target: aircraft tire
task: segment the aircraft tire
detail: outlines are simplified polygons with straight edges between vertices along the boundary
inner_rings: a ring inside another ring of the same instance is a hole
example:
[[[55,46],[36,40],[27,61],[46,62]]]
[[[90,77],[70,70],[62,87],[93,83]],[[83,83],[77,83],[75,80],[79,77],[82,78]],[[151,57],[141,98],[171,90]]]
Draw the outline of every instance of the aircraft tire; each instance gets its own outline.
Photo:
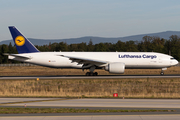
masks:
[[[92,74],[95,76],[97,76],[99,74],[96,72]]]
[[[87,71],[86,76],[97,76],[99,74],[97,72],[93,73],[92,72],[88,72]]]
[[[88,72],[87,71],[86,76],[90,76],[90,73]]]
[[[164,75],[164,72],[161,72],[160,75]]]

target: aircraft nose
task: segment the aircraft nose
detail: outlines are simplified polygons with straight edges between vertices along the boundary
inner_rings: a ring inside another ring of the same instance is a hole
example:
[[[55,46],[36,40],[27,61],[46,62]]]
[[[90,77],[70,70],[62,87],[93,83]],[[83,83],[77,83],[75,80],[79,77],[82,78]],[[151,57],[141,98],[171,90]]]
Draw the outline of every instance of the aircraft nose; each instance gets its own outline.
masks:
[[[176,59],[172,59],[174,60],[171,60],[170,64],[171,62],[171,66],[175,66],[179,64],[179,63]]]
[[[178,65],[179,63],[176,59],[175,61],[175,65]]]
[[[174,60],[173,63],[174,66],[178,65],[180,63],[176,60]]]

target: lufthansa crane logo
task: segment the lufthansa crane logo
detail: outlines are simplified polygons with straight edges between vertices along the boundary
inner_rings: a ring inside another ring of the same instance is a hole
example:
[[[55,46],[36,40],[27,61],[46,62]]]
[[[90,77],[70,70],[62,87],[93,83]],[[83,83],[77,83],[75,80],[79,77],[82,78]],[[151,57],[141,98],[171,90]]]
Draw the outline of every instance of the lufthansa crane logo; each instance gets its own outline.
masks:
[[[15,38],[15,42],[17,46],[21,46],[25,44],[25,38],[22,36],[18,36]]]

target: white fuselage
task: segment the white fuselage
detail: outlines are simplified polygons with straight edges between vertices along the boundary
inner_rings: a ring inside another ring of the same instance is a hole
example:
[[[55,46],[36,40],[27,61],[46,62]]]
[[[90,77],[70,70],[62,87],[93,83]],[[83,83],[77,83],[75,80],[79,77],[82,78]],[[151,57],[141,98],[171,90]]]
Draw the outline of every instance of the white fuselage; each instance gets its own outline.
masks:
[[[30,59],[17,58],[13,56],[9,55],[9,59],[30,63],[34,64],[48,67],[61,68],[77,68],[81,69],[82,68],[82,64],[77,64],[76,62],[72,62],[69,58],[67,58],[60,55],[71,56],[86,59],[92,59],[96,61],[103,61],[109,63],[117,62],[121,62],[125,64],[125,68],[128,69],[157,69],[170,67],[175,65],[178,64],[178,61],[176,60],[171,56],[159,53],[151,52],[37,52],[35,53],[29,53],[19,54],[17,55],[22,56],[30,58]],[[101,65],[101,67],[102,69],[104,65],[105,66],[108,64]]]

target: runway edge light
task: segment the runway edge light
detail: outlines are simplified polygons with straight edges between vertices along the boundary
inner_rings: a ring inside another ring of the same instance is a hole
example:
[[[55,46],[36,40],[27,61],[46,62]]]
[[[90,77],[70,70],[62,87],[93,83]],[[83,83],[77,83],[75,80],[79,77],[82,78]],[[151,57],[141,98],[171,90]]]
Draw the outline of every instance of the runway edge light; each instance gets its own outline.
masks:
[[[113,96],[114,97],[118,97],[118,93],[114,93]]]

